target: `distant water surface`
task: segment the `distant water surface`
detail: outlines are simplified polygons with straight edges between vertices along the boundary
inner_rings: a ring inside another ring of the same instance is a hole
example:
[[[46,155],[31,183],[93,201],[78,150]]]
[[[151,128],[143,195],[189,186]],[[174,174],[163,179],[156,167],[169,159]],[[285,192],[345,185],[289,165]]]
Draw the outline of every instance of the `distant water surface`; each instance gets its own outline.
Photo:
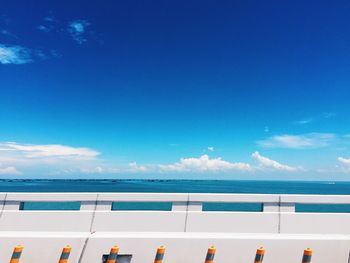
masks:
[[[0,180],[0,191],[3,192],[169,192],[186,193],[190,192],[195,193],[203,192],[208,193],[253,193],[276,194],[341,194],[346,195],[350,194],[350,182],[307,182],[285,181],[244,181],[236,180],[232,181],[226,180]]]

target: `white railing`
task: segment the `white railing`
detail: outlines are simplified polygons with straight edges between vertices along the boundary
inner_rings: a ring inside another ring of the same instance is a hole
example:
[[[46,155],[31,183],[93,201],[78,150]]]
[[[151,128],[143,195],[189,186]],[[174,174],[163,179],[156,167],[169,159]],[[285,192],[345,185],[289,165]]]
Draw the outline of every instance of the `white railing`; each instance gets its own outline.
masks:
[[[295,213],[295,204],[350,204],[350,196],[346,195],[341,196],[333,195],[280,195],[258,194],[208,194],[158,193],[0,193],[1,208],[0,217],[0,231],[74,231],[89,232],[104,231],[127,232],[208,232],[253,233],[279,233],[350,234],[350,213]],[[112,202],[167,202],[172,203],[172,211],[112,211]],[[23,211],[19,208],[23,202],[81,202],[80,211]],[[215,211],[202,211],[203,203],[263,203],[263,212]]]

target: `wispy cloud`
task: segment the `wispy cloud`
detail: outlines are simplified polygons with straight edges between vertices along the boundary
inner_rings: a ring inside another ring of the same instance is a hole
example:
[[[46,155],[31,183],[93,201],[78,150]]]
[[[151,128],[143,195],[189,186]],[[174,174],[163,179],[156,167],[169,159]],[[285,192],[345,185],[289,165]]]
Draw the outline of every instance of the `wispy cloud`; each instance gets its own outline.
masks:
[[[44,32],[48,33],[49,32],[53,29],[51,26],[44,25],[40,25],[36,27],[38,28],[37,29]]]
[[[17,39],[19,38],[14,34],[8,31],[9,30],[2,29],[1,31],[0,29],[0,34],[6,36]]]
[[[208,155],[203,155],[198,158],[183,158],[178,162],[173,164],[163,165],[158,166],[161,172],[214,172],[234,170],[247,171],[253,171],[252,167],[248,164],[239,162],[234,163],[222,160],[220,157],[216,158],[210,159]]]
[[[12,46],[0,44],[0,63],[3,64],[17,64],[17,65],[30,63],[39,60],[44,60],[50,57],[51,56],[46,55],[42,50],[32,49],[20,46]]]
[[[81,44],[87,41],[86,35],[87,27],[91,25],[90,24],[87,20],[73,20],[75,21],[71,21],[68,26],[68,31],[71,35],[74,40],[79,44]]]
[[[257,144],[262,147],[267,148],[283,148],[298,149],[302,149],[319,148],[329,146],[332,141],[336,139],[336,135],[331,133],[307,133],[309,134],[291,135],[287,134],[283,135],[278,135],[270,137],[264,140],[258,141]]]
[[[88,148],[77,148],[69,146],[61,145],[58,144],[44,145],[20,144],[18,143],[6,142],[8,143],[0,143],[0,152],[6,152],[18,155],[25,158],[42,158],[51,157],[58,158],[81,159],[92,159],[98,156],[99,152],[93,150]]]
[[[55,17],[50,15],[50,16],[43,17],[45,18],[43,20],[48,22],[52,22],[56,21],[56,18]]]
[[[214,147],[211,146],[207,147],[207,149],[208,151],[212,152],[216,149]]]
[[[310,123],[314,121],[313,120],[312,118],[305,118],[307,119],[302,119],[294,122],[294,124],[299,125],[305,125]]]
[[[324,112],[322,115],[323,117],[327,119],[332,118],[337,116],[338,115],[334,112]]]
[[[324,112],[316,116],[305,118],[303,118],[299,120],[293,122],[293,124],[298,125],[306,125],[315,122],[324,121],[324,119],[328,119],[336,117],[336,113],[334,112]]]
[[[57,22],[54,16],[48,16],[44,17],[42,22],[38,27],[37,25],[37,29],[41,31],[46,33],[51,32],[55,27],[55,23],[53,22]]]
[[[282,164],[276,161],[263,156],[258,152],[254,152],[252,155],[252,158],[258,162],[260,168],[265,169],[280,171],[293,172],[302,170],[302,169],[298,167],[294,167],[286,165],[287,164]]]
[[[30,49],[20,46],[11,46],[0,44],[0,63],[3,64],[24,64],[28,63],[33,62],[33,58],[32,57],[33,53]]]

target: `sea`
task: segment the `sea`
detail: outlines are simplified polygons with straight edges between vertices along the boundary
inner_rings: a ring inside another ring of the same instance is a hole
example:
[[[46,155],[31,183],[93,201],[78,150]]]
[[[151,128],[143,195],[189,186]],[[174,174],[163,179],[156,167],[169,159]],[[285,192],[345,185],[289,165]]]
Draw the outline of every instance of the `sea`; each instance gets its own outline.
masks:
[[[2,179],[0,182],[0,192],[160,192],[167,193],[171,192],[176,193],[244,193],[267,194],[311,194],[334,195],[350,195],[350,182],[328,182],[324,181],[320,182],[302,181],[269,181],[235,180],[124,180],[63,180],[32,180],[28,179],[20,180]]]

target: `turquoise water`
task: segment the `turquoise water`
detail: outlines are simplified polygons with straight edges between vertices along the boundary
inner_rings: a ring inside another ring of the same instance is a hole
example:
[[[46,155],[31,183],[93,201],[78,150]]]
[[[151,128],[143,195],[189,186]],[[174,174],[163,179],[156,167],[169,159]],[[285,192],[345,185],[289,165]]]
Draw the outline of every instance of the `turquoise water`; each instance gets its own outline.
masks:
[[[255,193],[278,194],[350,194],[350,182],[307,182],[285,181],[243,181],[205,180],[0,180],[0,192],[161,192],[168,193],[172,192],[181,193],[198,193],[202,192],[209,193]]]
[[[189,192],[196,193],[202,192],[209,193],[252,193],[275,194],[329,194],[350,195],[350,182],[325,182],[257,181],[229,181],[189,180],[0,180],[0,191],[5,192],[172,192],[185,193]],[[203,203],[203,211],[244,211],[251,212],[262,211],[262,203],[256,203],[248,204],[236,203]],[[112,210],[162,210],[167,211],[171,210],[172,203],[167,202],[163,203],[151,202],[115,202],[112,206]],[[80,202],[64,202],[60,203],[44,202],[24,202],[21,206],[21,210],[80,210]],[[350,205],[320,205],[296,204],[296,212],[317,212],[350,213]]]
[[[237,180],[233,181],[215,180],[0,180],[0,192],[173,192],[184,193],[191,192],[196,193],[200,192],[213,193],[255,193],[278,194],[341,194],[346,195],[350,194],[350,182],[307,182],[285,181],[241,181]]]

